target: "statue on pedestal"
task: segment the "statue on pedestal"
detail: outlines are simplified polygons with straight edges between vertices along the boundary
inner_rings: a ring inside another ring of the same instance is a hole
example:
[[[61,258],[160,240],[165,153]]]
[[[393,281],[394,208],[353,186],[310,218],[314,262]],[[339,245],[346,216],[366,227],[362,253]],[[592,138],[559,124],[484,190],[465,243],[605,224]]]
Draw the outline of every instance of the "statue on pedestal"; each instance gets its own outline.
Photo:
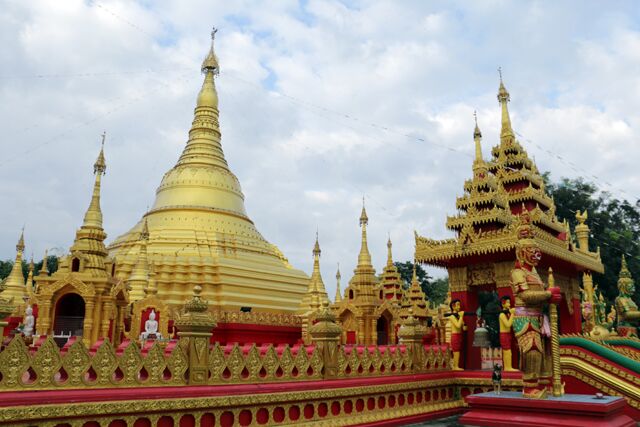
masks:
[[[547,390],[546,385],[550,385],[551,371],[551,365],[550,344],[543,341],[543,335],[550,336],[549,325],[542,313],[543,306],[547,303],[556,303],[560,301],[561,296],[559,288],[551,287],[547,290],[536,269],[541,257],[541,251],[536,242],[531,228],[529,212],[525,209],[520,216],[520,224],[518,228],[518,241],[516,249],[517,260],[514,268],[511,272],[510,281],[515,299],[515,313],[513,323],[513,329],[518,342],[520,353],[520,367],[523,372],[523,396],[530,398],[546,398]]]
[[[514,318],[515,308],[511,307],[511,296],[503,296],[501,299],[502,311],[499,316],[500,332],[500,342],[502,350],[502,358],[504,370],[506,372],[518,371],[512,367],[512,350],[511,346],[512,338],[512,329]]]
[[[148,319],[145,323],[145,331],[140,335],[140,339],[144,340],[151,339],[162,339],[162,335],[158,331],[158,322],[155,320],[156,318],[155,310],[152,309]]]
[[[34,330],[35,322],[35,318],[33,315],[33,310],[31,306],[27,306],[25,311],[24,322],[22,330],[22,334],[23,334],[25,338],[32,338]]]
[[[450,343],[453,354],[452,369],[455,371],[459,371],[464,370],[459,366],[460,354],[462,348],[463,338],[463,331],[466,330],[466,326],[464,322],[464,311],[461,311],[461,302],[458,298],[450,302],[451,313],[448,319],[451,329],[451,336]]]

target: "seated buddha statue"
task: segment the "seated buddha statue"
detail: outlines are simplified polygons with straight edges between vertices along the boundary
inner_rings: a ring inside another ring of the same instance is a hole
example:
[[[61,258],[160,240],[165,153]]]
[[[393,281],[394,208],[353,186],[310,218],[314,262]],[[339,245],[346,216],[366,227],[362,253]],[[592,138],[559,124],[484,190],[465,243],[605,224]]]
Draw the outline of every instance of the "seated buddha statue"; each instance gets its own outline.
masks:
[[[158,331],[158,322],[156,321],[156,317],[155,310],[152,309],[148,319],[145,323],[145,331],[140,335],[140,339],[144,340],[151,339],[162,339],[161,335]]]

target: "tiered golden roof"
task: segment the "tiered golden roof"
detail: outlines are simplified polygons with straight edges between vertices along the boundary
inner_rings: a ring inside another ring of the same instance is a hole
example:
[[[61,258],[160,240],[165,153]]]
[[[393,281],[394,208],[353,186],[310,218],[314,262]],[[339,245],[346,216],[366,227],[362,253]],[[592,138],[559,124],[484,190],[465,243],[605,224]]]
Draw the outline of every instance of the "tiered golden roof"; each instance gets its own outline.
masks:
[[[392,250],[392,243],[389,237],[387,244],[388,251],[387,262],[382,272],[380,279],[380,288],[384,300],[389,300],[399,305],[402,298],[403,290],[402,286],[403,282],[400,274],[393,261]]]
[[[427,298],[421,287],[417,277],[416,266],[417,263],[414,263],[411,285],[405,292],[405,297],[402,302],[401,317],[404,318],[408,318],[411,312],[416,319],[424,319],[429,317]]]
[[[202,65],[204,83],[198,95],[194,117],[187,143],[176,165],[165,174],[157,190],[154,205],[131,230],[116,239],[109,247],[110,254],[116,259],[116,275],[125,280],[131,276],[143,246],[156,268],[158,291],[172,307],[177,307],[191,295],[191,290],[196,283],[202,286],[202,294],[215,309],[236,310],[246,305],[258,311],[279,312],[295,312],[307,288],[308,278],[302,271],[292,268],[277,247],[264,239],[244,210],[244,197],[238,179],[229,168],[222,149],[219,122],[218,98],[214,76],[219,72],[219,64],[214,51],[212,36],[212,46]],[[140,245],[140,234],[146,220],[150,236],[146,245]],[[140,299],[143,295],[141,289],[134,289],[133,296]]]
[[[518,141],[512,128],[507,104],[511,99],[501,79],[497,98],[501,106],[501,121],[500,144],[492,149],[492,160],[486,163],[482,158],[480,143],[481,135],[476,123],[474,134],[476,157],[473,166],[473,178],[464,183],[465,194],[457,199],[456,206],[461,213],[447,218],[447,227],[456,232],[456,239],[434,240],[416,235],[416,249],[415,256],[418,262],[447,267],[464,264],[466,257],[511,252],[515,247],[517,239],[514,218],[524,209],[530,211],[535,237],[543,253],[575,265],[580,269],[604,272],[598,251],[579,250],[573,246],[567,226],[556,218],[554,201],[545,193],[543,180],[535,164]]]

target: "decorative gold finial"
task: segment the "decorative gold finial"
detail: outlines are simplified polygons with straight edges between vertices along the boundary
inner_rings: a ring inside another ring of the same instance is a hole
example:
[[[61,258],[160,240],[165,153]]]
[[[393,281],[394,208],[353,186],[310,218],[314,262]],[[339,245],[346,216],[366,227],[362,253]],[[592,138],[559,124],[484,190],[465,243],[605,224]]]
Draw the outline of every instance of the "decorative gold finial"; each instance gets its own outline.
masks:
[[[339,267],[339,263],[337,263],[337,267],[336,278],[339,282],[341,278],[340,268]]]
[[[94,174],[97,173],[104,174],[106,170],[106,164],[104,154],[104,146],[106,135],[106,131],[104,131],[101,136],[102,137],[101,144],[101,149],[98,157],[95,163],[94,164]]]
[[[363,203],[362,210],[360,218],[360,226],[367,225],[368,223],[368,217],[366,212],[365,203],[365,198],[363,194]]]
[[[22,228],[21,235],[18,242],[16,246],[16,251],[21,253],[23,252],[25,248],[24,237],[24,225]]]
[[[500,65],[498,68],[499,77],[501,84],[502,82],[502,70]]]
[[[314,248],[312,254],[313,252],[314,257],[319,257],[321,254],[321,250],[319,244],[318,235],[318,231],[316,231],[316,238]]]
[[[217,57],[215,54],[214,47],[215,36],[218,30],[217,28],[213,27],[211,34],[211,45],[210,50],[208,54],[204,60],[202,64],[201,69],[203,73],[207,73],[211,72],[215,75],[219,75],[219,65]]]

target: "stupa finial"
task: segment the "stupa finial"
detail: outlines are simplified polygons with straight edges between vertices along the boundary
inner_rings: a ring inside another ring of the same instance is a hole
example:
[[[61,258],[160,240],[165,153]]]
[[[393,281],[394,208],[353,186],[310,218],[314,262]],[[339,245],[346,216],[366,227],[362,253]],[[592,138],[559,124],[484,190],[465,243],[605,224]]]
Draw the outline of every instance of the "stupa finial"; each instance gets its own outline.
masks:
[[[498,70],[500,78],[500,82],[499,89],[497,97],[502,109],[501,126],[501,143],[506,142],[508,143],[513,142],[514,137],[514,133],[512,129],[507,104],[510,100],[510,94],[506,89],[503,82],[501,66]]]
[[[202,64],[201,68],[202,72],[207,74],[211,72],[215,75],[219,75],[219,65],[217,57],[215,54],[214,46],[215,36],[218,30],[216,27],[213,27],[211,33],[211,46],[209,51]]]
[[[100,196],[101,176],[106,172],[106,164],[104,154],[104,143],[106,135],[105,131],[102,135],[101,148],[98,157],[94,165],[94,169],[95,179],[91,201],[84,218],[83,227],[102,228],[102,214],[100,204]]]

